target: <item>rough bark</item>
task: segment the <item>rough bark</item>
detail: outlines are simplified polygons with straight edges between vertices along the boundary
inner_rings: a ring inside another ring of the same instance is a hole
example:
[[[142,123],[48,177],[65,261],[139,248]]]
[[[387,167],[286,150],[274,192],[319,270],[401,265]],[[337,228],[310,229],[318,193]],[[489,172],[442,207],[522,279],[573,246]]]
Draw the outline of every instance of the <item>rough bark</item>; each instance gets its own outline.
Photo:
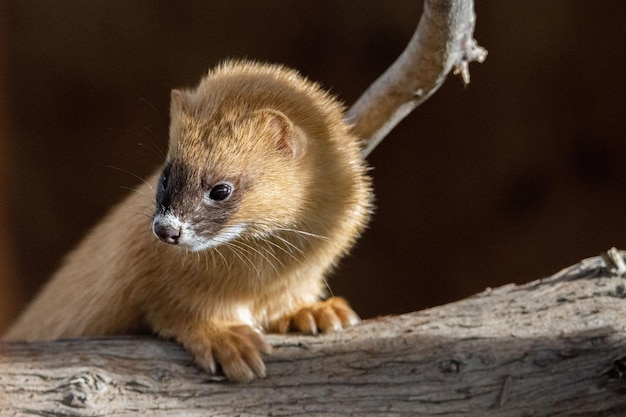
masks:
[[[626,294],[622,254],[612,251],[612,256],[591,258],[547,278],[519,286],[511,285],[489,290],[465,300],[411,314],[373,319],[340,333],[318,336],[268,336],[275,352],[267,358],[268,378],[240,386],[199,371],[185,352],[176,343],[145,337],[70,340],[40,343],[0,343],[0,415],[126,416],[195,415],[233,416],[330,415],[562,416],[619,415],[626,414]]]

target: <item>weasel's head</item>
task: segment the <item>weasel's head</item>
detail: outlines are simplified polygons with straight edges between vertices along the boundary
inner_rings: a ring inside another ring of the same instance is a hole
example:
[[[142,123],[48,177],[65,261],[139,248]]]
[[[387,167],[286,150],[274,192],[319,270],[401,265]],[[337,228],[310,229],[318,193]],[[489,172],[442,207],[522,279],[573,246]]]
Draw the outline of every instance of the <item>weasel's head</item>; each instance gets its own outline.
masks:
[[[239,109],[235,111],[216,110],[206,106],[196,92],[186,92],[174,90],[172,96],[169,153],[156,189],[156,206],[152,227],[154,234],[163,242],[195,251],[199,251],[224,244],[238,238],[268,235],[278,228],[287,228],[297,222],[302,213],[302,202],[306,200],[307,185],[311,180],[311,170],[303,155],[308,152],[306,135],[283,113],[273,109]]]

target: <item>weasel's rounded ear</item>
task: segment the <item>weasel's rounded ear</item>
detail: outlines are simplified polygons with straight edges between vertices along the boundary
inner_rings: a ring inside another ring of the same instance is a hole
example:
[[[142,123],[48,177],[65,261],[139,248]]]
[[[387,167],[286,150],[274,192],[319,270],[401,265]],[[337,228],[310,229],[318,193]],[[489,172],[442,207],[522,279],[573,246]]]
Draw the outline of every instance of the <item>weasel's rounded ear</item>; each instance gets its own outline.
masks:
[[[188,113],[188,101],[187,96],[185,92],[181,90],[174,89],[171,91],[170,108],[170,118],[181,113]]]
[[[307,139],[303,131],[293,124],[289,118],[282,112],[270,109],[265,109],[254,112],[256,117],[260,117],[265,129],[276,142],[277,147],[287,155],[297,159],[303,157],[306,152]]]

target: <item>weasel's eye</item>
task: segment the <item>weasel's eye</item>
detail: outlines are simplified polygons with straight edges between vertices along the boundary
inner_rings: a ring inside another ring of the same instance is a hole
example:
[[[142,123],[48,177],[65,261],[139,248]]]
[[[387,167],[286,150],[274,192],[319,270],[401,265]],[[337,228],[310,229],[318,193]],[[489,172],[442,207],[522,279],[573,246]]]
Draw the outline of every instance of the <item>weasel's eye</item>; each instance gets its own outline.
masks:
[[[169,173],[170,173],[170,165],[167,165],[164,169],[162,173],[162,175],[159,181],[159,185],[163,191],[164,190],[167,189]]]
[[[165,174],[163,174],[160,180],[160,184],[161,188],[165,190],[167,188],[168,180],[168,176]]]
[[[224,200],[230,196],[233,190],[231,185],[227,184],[217,184],[210,190],[208,195],[211,200],[220,201]]]

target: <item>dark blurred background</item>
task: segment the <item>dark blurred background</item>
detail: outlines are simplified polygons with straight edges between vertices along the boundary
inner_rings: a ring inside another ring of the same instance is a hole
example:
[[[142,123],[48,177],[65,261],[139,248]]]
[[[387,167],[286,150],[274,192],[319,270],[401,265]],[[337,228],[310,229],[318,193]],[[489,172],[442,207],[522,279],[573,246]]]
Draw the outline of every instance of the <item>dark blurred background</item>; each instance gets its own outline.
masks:
[[[378,210],[368,231],[329,282],[336,294],[346,296],[364,317],[411,311],[452,301],[494,286],[537,279],[614,246],[626,247],[626,116],[625,2],[569,0],[478,0],[476,38],[490,52],[485,64],[471,64],[472,83],[466,89],[455,76],[390,134],[369,158],[375,182]],[[195,85],[208,68],[228,57],[245,57],[288,64],[321,83],[350,105],[397,56],[411,37],[421,12],[421,1],[185,1],[5,0],[0,3],[0,285],[0,328],[4,327],[53,272],[63,255],[133,186],[162,162],[159,154],[167,149],[168,100],[170,88]]]

